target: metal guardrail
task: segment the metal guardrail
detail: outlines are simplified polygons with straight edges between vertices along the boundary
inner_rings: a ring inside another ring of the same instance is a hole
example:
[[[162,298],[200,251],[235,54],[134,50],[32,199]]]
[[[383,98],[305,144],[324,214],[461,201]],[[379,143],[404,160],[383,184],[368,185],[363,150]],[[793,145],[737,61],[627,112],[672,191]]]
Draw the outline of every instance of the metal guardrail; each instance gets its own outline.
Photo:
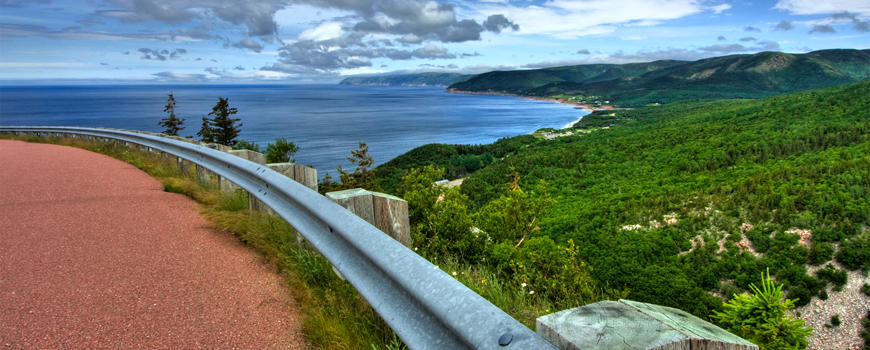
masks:
[[[204,146],[147,134],[110,129],[69,127],[0,127],[0,132],[23,132],[72,134],[112,139],[140,145],[177,156],[208,169],[245,189],[274,210],[310,242],[319,252],[325,256],[371,305],[406,344],[413,349],[556,349],[551,344],[510,316],[466,287],[431,263],[342,207],[308,188],[264,166]]]

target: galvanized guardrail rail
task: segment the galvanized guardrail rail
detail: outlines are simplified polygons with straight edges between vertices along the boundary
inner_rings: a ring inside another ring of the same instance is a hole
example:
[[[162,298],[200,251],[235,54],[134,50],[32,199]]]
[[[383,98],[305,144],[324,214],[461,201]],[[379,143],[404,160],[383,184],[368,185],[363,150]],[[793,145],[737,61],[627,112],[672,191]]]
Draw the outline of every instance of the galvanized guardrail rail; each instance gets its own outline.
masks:
[[[206,168],[246,190],[271,208],[291,225],[336,267],[338,271],[355,287],[405,343],[412,349],[556,349],[553,345],[498,308],[469,289],[431,263],[360,218],[312,190],[264,166],[200,145],[149,134],[112,129],[69,127],[23,127],[0,127],[0,132],[72,135],[79,137],[116,140],[168,153]]]

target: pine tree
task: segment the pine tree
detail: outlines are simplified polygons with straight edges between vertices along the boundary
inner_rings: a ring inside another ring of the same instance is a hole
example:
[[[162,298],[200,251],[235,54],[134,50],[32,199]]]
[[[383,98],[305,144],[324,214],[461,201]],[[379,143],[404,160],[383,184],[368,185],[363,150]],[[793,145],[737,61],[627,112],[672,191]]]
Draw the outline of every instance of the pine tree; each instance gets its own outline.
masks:
[[[210,143],[214,143],[215,141],[214,135],[214,131],[211,126],[211,121],[206,117],[202,115],[202,121],[201,130],[197,134],[202,142]]]
[[[168,96],[168,102],[163,111],[169,113],[169,116],[161,120],[158,124],[161,126],[166,128],[162,133],[173,136],[178,136],[178,132],[184,129],[184,127],[181,127],[186,119],[182,118],[182,119],[177,118],[174,112],[176,106],[176,102],[174,98],[171,92]]]
[[[237,125],[235,123],[241,120],[237,118],[230,118],[230,116],[237,113],[237,109],[228,107],[228,100],[219,96],[219,102],[214,106],[212,111],[207,115],[214,115],[214,119],[209,122],[212,135],[215,143],[232,146],[236,143],[235,139],[239,134],[241,123]],[[204,121],[208,120],[204,116]]]

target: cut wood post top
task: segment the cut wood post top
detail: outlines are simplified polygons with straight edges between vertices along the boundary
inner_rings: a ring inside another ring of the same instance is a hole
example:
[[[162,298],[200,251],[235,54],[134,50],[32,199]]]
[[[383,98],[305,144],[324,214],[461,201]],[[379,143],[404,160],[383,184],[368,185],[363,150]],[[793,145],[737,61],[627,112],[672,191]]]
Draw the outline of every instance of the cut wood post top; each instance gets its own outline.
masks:
[[[669,307],[626,300],[604,301],[543,316],[537,319],[537,333],[560,349],[711,349],[734,350],[759,350],[758,346],[729,332],[684,311]]]
[[[327,198],[340,205],[371,224],[386,234],[407,247],[411,246],[408,206],[407,202],[398,197],[386,194],[357,188],[348,190],[330,192],[326,194]]]
[[[265,165],[266,163],[266,157],[261,153],[249,150],[230,150],[226,152],[228,153],[247,160],[258,164]]]

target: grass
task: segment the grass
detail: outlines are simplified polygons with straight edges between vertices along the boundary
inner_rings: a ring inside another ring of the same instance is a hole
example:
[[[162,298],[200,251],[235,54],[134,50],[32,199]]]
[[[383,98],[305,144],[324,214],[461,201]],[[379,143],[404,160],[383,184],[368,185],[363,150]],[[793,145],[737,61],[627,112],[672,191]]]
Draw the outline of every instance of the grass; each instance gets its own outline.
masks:
[[[92,143],[77,139],[29,136],[13,136],[4,133],[0,138],[71,146],[110,156],[139,168],[162,183],[165,191],[185,195],[198,203],[200,214],[216,228],[231,232],[271,263],[283,277],[291,295],[298,303],[303,319],[304,332],[310,343],[323,350],[342,349],[406,349],[390,328],[350,284],[337,277],[328,261],[308,244],[298,238],[295,230],[283,219],[248,210],[247,194],[240,190],[233,193],[223,193],[219,190],[216,177],[205,181],[196,178],[194,173],[180,174],[175,163],[161,161],[159,155],[109,143]],[[577,306],[575,301],[562,301],[554,304],[525,287],[507,287],[512,284],[500,280],[498,271],[489,266],[462,264],[453,259],[441,260],[429,256],[430,261],[468,287],[531,329],[535,330],[535,320],[542,315]],[[617,298],[599,293],[593,301]]]

